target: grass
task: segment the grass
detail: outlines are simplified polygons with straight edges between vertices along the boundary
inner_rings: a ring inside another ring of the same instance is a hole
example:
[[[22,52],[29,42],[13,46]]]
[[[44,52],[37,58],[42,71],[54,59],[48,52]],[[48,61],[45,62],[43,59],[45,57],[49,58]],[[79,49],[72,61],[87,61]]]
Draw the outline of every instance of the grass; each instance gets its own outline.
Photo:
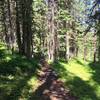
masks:
[[[32,94],[33,93],[34,93],[37,88],[38,88],[39,84],[36,74],[37,67],[38,69],[39,67],[38,62],[39,64],[38,60],[34,59],[30,60],[27,59],[23,56],[19,56],[21,55],[15,54],[11,55],[4,44],[0,44],[0,100],[31,100],[30,98]]]
[[[35,94],[35,92],[38,88],[40,84],[37,78],[36,73],[39,67],[39,61],[35,59],[29,60],[24,57],[17,54],[15,54],[11,55],[4,44],[0,44],[0,100],[37,100],[33,98],[36,98],[34,94]],[[100,63],[95,63],[95,64],[89,61],[85,62],[83,60],[79,59],[73,59],[67,63],[63,61],[60,61],[53,64],[53,67],[58,74],[59,74],[60,78],[64,83],[66,87],[70,87],[69,88],[72,93],[73,94],[79,98],[79,100],[100,100]]]
[[[84,61],[80,59],[74,59],[68,62],[68,63],[61,61],[58,62],[53,64],[53,67],[55,70],[59,75],[61,80],[64,82],[66,87],[70,87],[69,88],[73,94],[79,98],[79,100],[100,100],[100,63],[96,63],[94,64],[88,61],[89,62]]]

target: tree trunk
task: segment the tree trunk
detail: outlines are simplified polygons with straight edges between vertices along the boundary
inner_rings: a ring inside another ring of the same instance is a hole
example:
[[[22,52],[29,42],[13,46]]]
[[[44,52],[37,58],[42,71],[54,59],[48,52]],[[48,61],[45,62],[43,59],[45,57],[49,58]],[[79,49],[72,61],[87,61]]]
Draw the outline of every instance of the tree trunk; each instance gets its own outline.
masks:
[[[69,56],[69,35],[66,31],[66,36],[65,40],[66,46],[66,60],[68,61],[70,57]]]
[[[8,30],[10,33],[10,46],[13,54],[14,46],[14,35],[12,26],[12,22],[11,17],[12,19],[11,13],[12,15],[11,10],[11,4],[10,6],[11,2],[10,0],[7,0],[8,6],[8,10],[9,22],[9,30]]]
[[[84,41],[83,39],[84,44],[83,42],[84,46],[84,55],[83,59],[86,61],[87,52],[86,41],[86,36],[84,36]]]
[[[19,52],[21,55],[23,51],[22,50],[21,35],[20,29],[19,16],[19,11],[18,4],[19,4],[17,0],[16,3],[16,33],[17,41]]]

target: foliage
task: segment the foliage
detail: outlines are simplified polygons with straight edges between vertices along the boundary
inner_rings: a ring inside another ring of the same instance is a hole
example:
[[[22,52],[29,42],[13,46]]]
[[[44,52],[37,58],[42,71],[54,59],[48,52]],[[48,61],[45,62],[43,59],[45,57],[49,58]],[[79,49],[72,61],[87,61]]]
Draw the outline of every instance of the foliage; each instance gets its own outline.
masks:
[[[30,98],[31,93],[33,93],[38,86],[39,85],[38,82],[37,78],[35,74],[36,69],[39,68],[38,65],[38,61],[33,59],[31,61],[27,59],[25,58],[27,57],[21,56],[17,54],[12,55],[8,53],[4,45],[0,44],[0,100],[8,100],[6,99],[13,100],[11,99],[16,100],[21,99],[25,100]]]

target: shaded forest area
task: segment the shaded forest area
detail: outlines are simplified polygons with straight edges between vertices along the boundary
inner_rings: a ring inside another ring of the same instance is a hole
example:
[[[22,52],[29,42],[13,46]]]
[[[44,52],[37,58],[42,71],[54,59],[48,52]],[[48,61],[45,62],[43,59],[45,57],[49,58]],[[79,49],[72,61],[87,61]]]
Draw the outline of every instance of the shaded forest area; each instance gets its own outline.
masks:
[[[100,100],[100,0],[1,0],[0,3],[0,100]]]

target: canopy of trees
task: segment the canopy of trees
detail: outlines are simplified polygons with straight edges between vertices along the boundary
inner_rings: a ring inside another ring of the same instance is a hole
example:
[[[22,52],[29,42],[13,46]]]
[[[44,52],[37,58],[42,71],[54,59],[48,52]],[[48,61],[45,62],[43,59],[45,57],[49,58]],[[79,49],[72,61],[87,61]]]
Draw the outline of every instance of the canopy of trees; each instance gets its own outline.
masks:
[[[89,1],[75,0],[29,0],[31,1],[23,0],[2,0],[4,1],[0,1],[0,35],[1,41],[6,42],[8,49],[12,49],[12,53],[17,50],[20,54],[24,55],[29,58],[31,58],[37,56],[43,56],[49,60],[54,61],[62,57],[67,60],[73,57],[78,56],[78,52],[83,52],[84,58],[85,60],[88,53],[89,49],[93,48],[92,53],[97,53],[93,55],[97,55],[95,59],[100,57],[100,49],[99,44],[100,40],[99,31],[99,0],[95,0],[94,2],[87,0]],[[88,34],[90,36],[88,40],[87,38]],[[82,47],[81,48],[81,43],[83,43]],[[87,54],[85,54],[86,52],[87,50]],[[87,19],[89,18],[90,20]],[[89,30],[88,28],[89,25]]]

